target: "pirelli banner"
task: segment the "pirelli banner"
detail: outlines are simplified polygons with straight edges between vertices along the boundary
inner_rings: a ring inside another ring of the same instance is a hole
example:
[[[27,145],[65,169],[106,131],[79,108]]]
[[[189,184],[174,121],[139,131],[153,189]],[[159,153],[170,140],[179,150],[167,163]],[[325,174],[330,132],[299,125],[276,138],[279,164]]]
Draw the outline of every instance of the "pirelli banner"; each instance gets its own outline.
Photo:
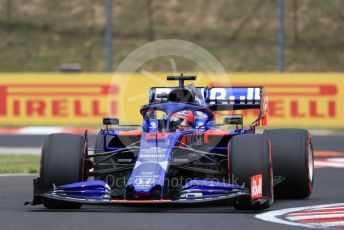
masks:
[[[142,120],[139,110],[142,105],[148,103],[149,88],[155,86],[174,86],[178,83],[166,81],[166,73],[136,74],[122,74],[118,75],[93,73],[67,74],[31,74],[0,74],[0,126],[4,127],[44,125],[49,126],[100,126],[104,116],[115,116],[120,118],[120,123],[131,124],[140,124]],[[286,74],[264,73],[230,73],[218,75],[201,74],[195,83],[195,86],[265,86],[265,92],[268,97],[269,104],[268,111],[268,125],[278,127],[344,128],[344,74],[328,73],[298,73]],[[252,122],[258,113],[254,110],[244,111],[246,125]]]

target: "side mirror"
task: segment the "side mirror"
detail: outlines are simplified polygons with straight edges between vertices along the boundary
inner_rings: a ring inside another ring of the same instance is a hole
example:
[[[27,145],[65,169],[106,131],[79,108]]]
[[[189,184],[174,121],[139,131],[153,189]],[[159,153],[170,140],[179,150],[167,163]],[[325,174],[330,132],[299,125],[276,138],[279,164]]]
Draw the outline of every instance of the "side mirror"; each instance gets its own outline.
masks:
[[[240,125],[238,124],[242,125],[243,123],[243,116],[241,115],[232,115],[224,117],[224,124],[233,125],[231,124],[236,125]]]
[[[240,115],[232,115],[224,117],[224,121],[223,119],[224,124],[229,125],[236,125],[237,130],[238,129],[238,125],[239,125],[243,126],[243,117],[240,113]]]
[[[119,125],[119,118],[111,117],[106,117],[104,118],[103,119],[103,125],[107,125],[105,126],[112,125]]]

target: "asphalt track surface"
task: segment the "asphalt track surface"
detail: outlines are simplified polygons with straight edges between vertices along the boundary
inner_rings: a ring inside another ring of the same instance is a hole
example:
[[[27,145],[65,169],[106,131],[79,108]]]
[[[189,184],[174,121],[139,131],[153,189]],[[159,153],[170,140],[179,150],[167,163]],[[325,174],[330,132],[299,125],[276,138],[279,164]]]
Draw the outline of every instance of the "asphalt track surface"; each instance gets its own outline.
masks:
[[[304,229],[304,228],[278,224],[262,221],[254,217],[257,212],[249,212],[237,211],[230,207],[208,207],[186,208],[123,207],[121,206],[106,207],[102,206],[85,206],[79,210],[48,210],[41,206],[23,206],[24,201],[31,199],[32,193],[32,180],[35,176],[2,176],[0,179],[0,229],[23,229],[27,230],[48,229],[138,229],[162,230],[163,229],[188,229],[192,230],[215,229]],[[287,208],[344,202],[344,169],[326,168],[315,169],[315,184],[314,191],[310,198],[303,200],[277,200],[268,211]],[[314,145],[316,150],[344,151],[344,136],[318,136],[313,138]],[[30,139],[25,141],[24,138],[22,144],[27,143],[32,144]]]

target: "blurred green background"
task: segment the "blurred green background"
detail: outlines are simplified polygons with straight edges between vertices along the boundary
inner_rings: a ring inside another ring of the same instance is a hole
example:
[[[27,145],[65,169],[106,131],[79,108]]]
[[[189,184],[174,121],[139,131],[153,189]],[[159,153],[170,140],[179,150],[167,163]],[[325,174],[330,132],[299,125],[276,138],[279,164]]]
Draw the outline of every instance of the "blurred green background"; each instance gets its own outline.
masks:
[[[191,41],[212,53],[223,65],[227,71],[277,71],[278,39],[278,9],[276,0],[164,0],[113,0],[113,44],[114,68],[133,50],[150,41],[168,38],[173,38]],[[25,71],[58,71],[61,63],[79,63],[84,71],[104,71],[104,27],[105,23],[104,8],[105,1],[97,0],[0,0],[0,72]],[[344,0],[286,0],[285,6],[286,48],[286,71],[322,71],[331,72],[344,71]],[[169,61],[165,62],[151,62],[149,70],[170,70]],[[177,65],[183,69],[192,70],[192,63],[182,62]]]

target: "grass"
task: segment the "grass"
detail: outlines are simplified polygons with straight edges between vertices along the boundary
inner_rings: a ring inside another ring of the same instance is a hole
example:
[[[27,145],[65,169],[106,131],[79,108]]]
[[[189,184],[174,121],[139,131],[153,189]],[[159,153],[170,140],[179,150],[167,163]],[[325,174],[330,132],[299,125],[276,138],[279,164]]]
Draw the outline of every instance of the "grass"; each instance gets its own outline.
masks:
[[[35,155],[19,154],[3,154],[5,155],[0,155],[0,174],[15,173],[38,173],[39,164],[40,156]]]
[[[71,0],[67,1],[49,0],[27,0],[20,3],[13,3],[11,19],[6,17],[8,8],[5,0],[0,6],[0,71],[58,71],[60,64],[65,63],[80,63],[85,71],[102,71],[104,64],[104,28],[103,1],[85,1]],[[205,48],[218,59],[227,71],[277,71],[278,39],[277,6],[275,0],[256,0],[246,1],[238,0],[196,1],[166,0],[168,1],[152,1],[154,40],[175,38],[190,41]],[[315,0],[311,1],[286,1],[285,17],[286,35],[286,71],[344,71],[344,44],[342,39],[344,35],[343,10],[342,0]],[[114,69],[133,50],[148,42],[148,26],[147,1],[119,0],[114,5],[113,22],[114,34],[113,41]],[[152,71],[171,71],[169,60],[158,59],[146,64],[145,69]],[[177,65],[179,71],[193,71],[196,66],[181,60]],[[297,2],[297,11],[293,12],[293,2]],[[298,15],[296,23],[294,20],[294,15]]]

